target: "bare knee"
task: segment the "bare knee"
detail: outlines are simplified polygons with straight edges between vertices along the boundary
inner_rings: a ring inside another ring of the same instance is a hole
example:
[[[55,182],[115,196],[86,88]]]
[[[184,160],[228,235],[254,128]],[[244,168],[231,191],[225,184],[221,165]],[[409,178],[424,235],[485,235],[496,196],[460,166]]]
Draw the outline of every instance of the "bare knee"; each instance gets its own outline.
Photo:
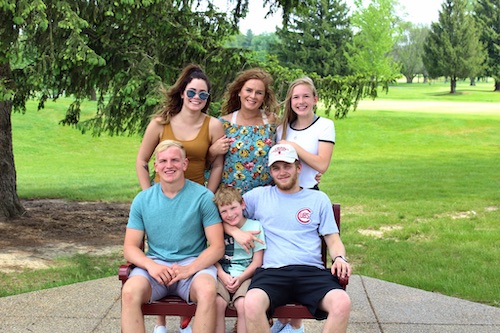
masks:
[[[327,294],[323,300],[322,304],[326,312],[328,312],[330,317],[330,315],[340,318],[344,318],[349,316],[351,308],[351,302],[350,298],[346,292],[342,290],[332,290]]]
[[[234,302],[234,306],[239,316],[240,315],[244,315],[245,313],[244,305],[245,303],[245,298],[243,297],[238,297]]]
[[[245,316],[250,319],[258,318],[260,316],[265,313],[268,308],[270,304],[269,298],[265,292],[259,289],[250,289],[247,293],[245,297],[244,306]]]
[[[220,296],[217,296],[216,301],[217,308],[219,313],[225,313],[226,308],[227,308],[228,303]]]
[[[217,294],[216,289],[216,282],[211,276],[206,274],[196,276],[191,287],[190,295],[192,300],[199,305],[208,304],[212,306],[216,303]]]
[[[122,304],[127,305],[133,305],[137,306],[147,302],[151,296],[151,287],[148,280],[142,277],[138,276],[130,278],[123,286],[121,296],[122,300]]]

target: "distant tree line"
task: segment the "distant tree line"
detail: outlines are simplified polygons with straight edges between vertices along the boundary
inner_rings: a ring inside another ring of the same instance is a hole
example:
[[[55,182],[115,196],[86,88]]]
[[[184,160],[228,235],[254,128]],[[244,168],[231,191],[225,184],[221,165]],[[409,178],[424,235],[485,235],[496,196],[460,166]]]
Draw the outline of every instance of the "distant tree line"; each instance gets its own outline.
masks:
[[[434,22],[431,26],[418,25],[403,21],[395,15],[395,9],[398,4],[397,0],[373,0],[366,7],[361,0],[355,1],[356,10],[349,17],[349,9],[343,1],[322,0],[302,12],[292,12],[287,26],[274,32],[255,36],[250,30],[231,39],[230,45],[251,50],[258,53],[263,60],[263,54],[271,54],[276,56],[282,66],[290,68],[300,68],[307,71],[314,72],[323,77],[329,75],[346,75],[363,73],[375,77],[393,77],[402,74],[410,84],[417,75],[424,76],[424,83],[430,78],[445,77],[450,80],[450,93],[456,92],[456,79],[471,79],[472,83],[476,77],[492,77],[494,81],[494,91],[500,91],[500,6],[500,0],[447,0],[442,3],[438,22]]]

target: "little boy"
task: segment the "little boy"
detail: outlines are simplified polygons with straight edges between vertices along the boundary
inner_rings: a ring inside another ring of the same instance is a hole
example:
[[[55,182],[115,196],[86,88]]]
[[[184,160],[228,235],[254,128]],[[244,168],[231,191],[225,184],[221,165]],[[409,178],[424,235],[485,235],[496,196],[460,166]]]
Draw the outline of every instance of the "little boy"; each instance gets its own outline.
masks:
[[[216,333],[222,333],[226,332],[225,321],[225,312],[227,305],[236,309],[238,314],[237,327],[237,333],[245,333],[246,331],[244,312],[244,298],[253,275],[256,269],[262,265],[263,257],[263,251],[266,246],[258,242],[255,242],[255,247],[248,253],[235,242],[232,236],[225,234],[225,256],[216,264],[218,277],[217,298],[217,312]],[[215,194],[214,201],[218,208],[223,222],[239,228],[243,230],[261,230],[256,236],[264,242],[264,231],[261,225],[258,221],[245,218],[242,213],[245,208],[245,204],[239,191],[233,187],[221,187]]]

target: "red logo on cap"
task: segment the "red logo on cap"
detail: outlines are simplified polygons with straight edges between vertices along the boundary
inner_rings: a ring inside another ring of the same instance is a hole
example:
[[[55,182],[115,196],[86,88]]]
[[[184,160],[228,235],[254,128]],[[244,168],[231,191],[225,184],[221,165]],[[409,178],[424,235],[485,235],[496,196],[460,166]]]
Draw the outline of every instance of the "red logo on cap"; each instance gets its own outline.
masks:
[[[280,153],[285,152],[289,150],[288,148],[281,146],[277,146],[279,147],[275,147],[275,150],[274,148],[273,153],[282,154]]]
[[[308,208],[304,208],[300,210],[299,210],[297,214],[297,220],[302,224],[307,224],[311,222],[311,215],[312,211]]]

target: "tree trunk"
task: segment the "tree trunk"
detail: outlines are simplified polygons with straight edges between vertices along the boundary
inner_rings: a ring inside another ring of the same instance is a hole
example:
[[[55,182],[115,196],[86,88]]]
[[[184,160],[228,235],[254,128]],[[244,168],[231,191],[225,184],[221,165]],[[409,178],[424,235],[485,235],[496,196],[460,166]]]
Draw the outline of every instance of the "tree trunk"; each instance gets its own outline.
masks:
[[[12,106],[12,100],[0,101],[0,218],[13,218],[21,216],[26,212],[17,195],[16,180],[16,174],[13,151],[12,140],[12,126],[11,122]],[[10,78],[10,64],[0,64],[0,79]]]
[[[500,92],[500,81],[495,81],[495,90],[493,91]]]
[[[456,86],[457,82],[456,78],[451,78],[450,81],[450,85],[451,89],[450,92],[451,94],[455,94],[456,92]]]
[[[91,102],[92,101],[97,101],[97,99],[96,90],[94,89],[92,89],[90,97]]]

